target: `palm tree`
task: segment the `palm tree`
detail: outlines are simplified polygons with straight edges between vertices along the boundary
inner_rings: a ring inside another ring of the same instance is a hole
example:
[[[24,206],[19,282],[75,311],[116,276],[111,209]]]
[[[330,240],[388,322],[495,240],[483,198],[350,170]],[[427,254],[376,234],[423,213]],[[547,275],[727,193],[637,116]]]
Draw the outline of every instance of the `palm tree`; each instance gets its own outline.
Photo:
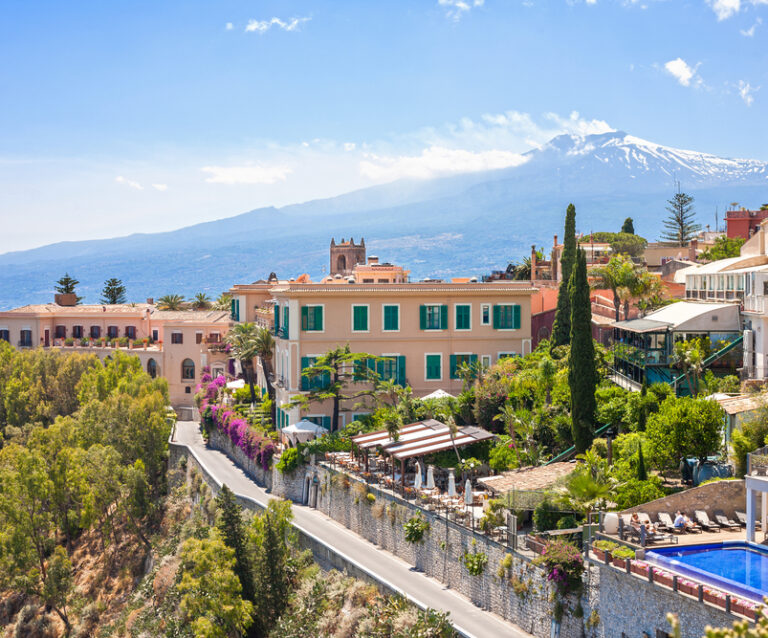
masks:
[[[520,464],[520,456],[516,441],[516,427],[520,421],[512,404],[508,402],[506,402],[500,412],[500,413],[494,416],[493,421],[501,421],[509,433],[514,449],[518,467]]]
[[[157,308],[161,310],[177,311],[183,309],[184,300],[183,296],[176,294],[169,294],[163,296],[158,299]]]
[[[634,264],[629,258],[623,255],[612,256],[608,264],[590,270],[589,275],[593,281],[592,288],[607,288],[612,291],[615,311],[615,320],[619,322],[622,299],[628,295],[628,291],[634,286],[637,277]]]
[[[705,356],[700,339],[694,339],[689,341],[684,341],[675,343],[671,359],[673,363],[681,368],[692,396],[698,395],[700,377],[703,369],[703,364]]]
[[[402,425],[402,418],[396,410],[392,409],[388,413],[384,420],[385,427],[388,434],[392,441],[397,441],[399,438],[399,432]]]
[[[229,332],[226,337],[226,341],[230,344],[232,353],[240,362],[250,390],[251,403],[255,404],[257,400],[254,385],[254,377],[253,360],[257,355],[257,340],[260,328],[254,323],[247,322],[240,324],[236,324]]]
[[[207,294],[203,292],[198,292],[195,296],[192,302],[192,308],[196,310],[205,310],[211,308],[211,302],[210,298]]]
[[[446,424],[449,430],[452,445],[460,465],[461,462],[461,458],[455,443],[455,439],[458,434],[458,427],[456,423],[455,419],[451,414],[446,421]]]
[[[222,293],[212,304],[212,309],[222,311],[230,310],[232,296],[226,293]]]
[[[632,286],[629,290],[629,296],[638,300],[638,306],[641,310],[646,307],[655,299],[661,299],[664,291],[664,287],[660,279],[645,269],[637,273],[637,276]],[[628,315],[629,303],[629,297],[625,301],[625,319]]]
[[[547,406],[551,405],[551,393],[557,371],[557,367],[553,361],[549,356],[544,356],[540,361],[538,365],[538,375],[541,385],[544,387],[546,395],[546,404]]]

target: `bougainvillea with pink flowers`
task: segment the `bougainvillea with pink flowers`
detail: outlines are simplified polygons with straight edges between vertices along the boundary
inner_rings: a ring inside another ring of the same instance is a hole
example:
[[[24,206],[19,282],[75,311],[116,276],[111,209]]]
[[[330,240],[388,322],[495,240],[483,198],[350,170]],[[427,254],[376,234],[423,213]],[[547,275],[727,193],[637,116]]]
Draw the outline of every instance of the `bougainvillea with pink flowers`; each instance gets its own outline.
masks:
[[[251,426],[245,417],[234,411],[224,403],[226,383],[226,378],[222,375],[213,378],[206,371],[201,378],[201,382],[196,389],[196,396],[205,433],[209,434],[213,429],[217,429],[228,437],[234,446],[242,450],[246,457],[257,463],[265,470],[269,469],[275,450],[275,446],[273,440]]]

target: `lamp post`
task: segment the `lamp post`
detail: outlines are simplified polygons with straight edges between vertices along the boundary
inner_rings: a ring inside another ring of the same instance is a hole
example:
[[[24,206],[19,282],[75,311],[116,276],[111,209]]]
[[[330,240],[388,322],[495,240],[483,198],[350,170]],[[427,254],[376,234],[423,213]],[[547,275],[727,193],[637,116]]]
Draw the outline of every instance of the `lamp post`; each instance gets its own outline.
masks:
[[[607,454],[607,460],[609,468],[612,464],[612,455],[613,457],[612,444],[613,439],[616,435],[616,430],[612,425],[606,432]]]

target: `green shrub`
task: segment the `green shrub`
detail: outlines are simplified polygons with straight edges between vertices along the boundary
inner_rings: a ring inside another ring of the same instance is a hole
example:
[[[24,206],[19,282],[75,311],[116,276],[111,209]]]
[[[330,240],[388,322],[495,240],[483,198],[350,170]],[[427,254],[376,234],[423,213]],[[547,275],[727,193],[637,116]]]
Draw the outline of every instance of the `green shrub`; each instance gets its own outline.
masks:
[[[369,504],[371,504],[375,503],[376,499],[375,495],[371,493],[368,493],[366,496],[366,500],[367,500]]]
[[[573,529],[578,527],[578,523],[575,518],[572,514],[568,514],[560,518],[557,522],[557,529]]]
[[[627,480],[616,488],[614,499],[618,509],[622,510],[652,501],[665,496],[666,494],[662,487],[662,480],[657,476],[651,476],[645,481],[641,481],[635,478]]]
[[[461,561],[471,576],[480,576],[485,570],[488,560],[487,555],[483,552],[478,552],[475,548],[476,543],[473,539],[472,543],[473,547],[473,552],[466,551],[463,555]]]
[[[598,540],[593,543],[593,548],[606,552],[611,552],[618,547],[619,547],[618,543],[612,541],[606,540]]]
[[[296,448],[289,448],[284,450],[279,459],[276,465],[281,474],[287,474],[292,472],[298,468],[302,463],[302,458],[299,452]]]
[[[518,464],[515,452],[511,449],[509,441],[502,441],[490,452],[489,464],[490,468],[497,472],[501,472],[515,468]]]
[[[410,543],[418,543],[422,541],[424,535],[430,528],[430,524],[418,514],[407,521],[403,526],[405,534],[405,540]]]
[[[533,521],[535,529],[541,532],[557,529],[557,523],[565,514],[558,510],[549,497],[547,497],[539,503],[534,510],[533,517]]]
[[[621,546],[611,551],[613,557],[621,559],[635,559],[635,551],[625,546]]]

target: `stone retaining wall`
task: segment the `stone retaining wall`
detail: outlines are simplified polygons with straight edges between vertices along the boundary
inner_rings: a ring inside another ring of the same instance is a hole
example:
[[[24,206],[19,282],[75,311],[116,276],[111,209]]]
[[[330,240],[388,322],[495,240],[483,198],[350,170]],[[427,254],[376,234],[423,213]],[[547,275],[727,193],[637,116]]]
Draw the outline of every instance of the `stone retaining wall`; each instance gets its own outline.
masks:
[[[674,518],[675,513],[678,509],[693,518],[695,510],[705,510],[712,521],[714,510],[723,510],[728,517],[735,520],[734,510],[746,512],[746,492],[744,480],[724,480],[710,483],[669,495],[642,505],[627,509],[622,513],[645,512],[655,521],[659,512],[667,512]],[[761,505],[758,498],[758,510]]]

